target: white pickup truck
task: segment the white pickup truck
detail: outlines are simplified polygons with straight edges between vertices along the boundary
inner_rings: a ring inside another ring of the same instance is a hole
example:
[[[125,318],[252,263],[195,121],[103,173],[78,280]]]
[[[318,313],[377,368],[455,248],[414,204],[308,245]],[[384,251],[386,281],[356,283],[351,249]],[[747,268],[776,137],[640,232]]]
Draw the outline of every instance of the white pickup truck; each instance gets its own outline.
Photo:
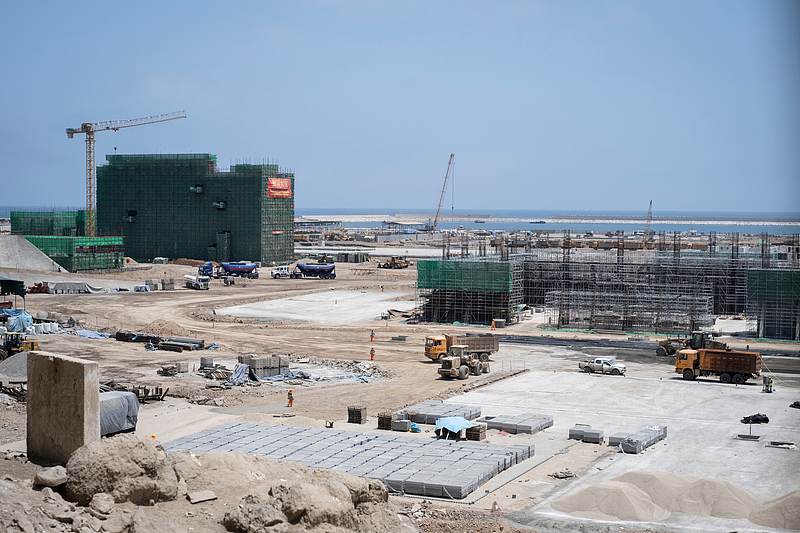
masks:
[[[626,365],[617,362],[613,359],[609,358],[595,358],[595,359],[583,361],[578,363],[578,368],[587,373],[591,373],[596,372],[605,374],[620,375],[624,375],[626,371]]]
[[[276,269],[271,271],[271,276],[273,279],[277,279],[285,277],[289,278],[291,274],[289,266],[283,265],[276,268]]]

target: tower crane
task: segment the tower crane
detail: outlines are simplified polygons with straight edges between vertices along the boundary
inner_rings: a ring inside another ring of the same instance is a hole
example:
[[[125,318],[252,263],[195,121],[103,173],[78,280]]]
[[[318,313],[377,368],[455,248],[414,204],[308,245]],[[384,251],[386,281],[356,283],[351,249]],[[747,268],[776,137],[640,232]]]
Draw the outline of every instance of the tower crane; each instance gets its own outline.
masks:
[[[643,241],[643,247],[645,250],[650,239],[650,227],[652,219],[652,201],[651,199],[649,206],[644,234]]]
[[[441,213],[442,207],[446,192],[448,183],[454,163],[454,153],[451,152],[447,168],[441,193],[436,214],[433,223],[431,227],[431,232],[435,232],[437,228]]]
[[[86,237],[96,237],[96,215],[95,206],[96,194],[95,171],[95,132],[110,130],[116,131],[123,128],[162,122],[186,117],[184,110],[171,113],[129,120],[110,121],[94,123],[84,123],[78,128],[66,128],[66,135],[71,139],[76,134],[84,133],[86,137],[86,205],[87,216],[86,225]]]

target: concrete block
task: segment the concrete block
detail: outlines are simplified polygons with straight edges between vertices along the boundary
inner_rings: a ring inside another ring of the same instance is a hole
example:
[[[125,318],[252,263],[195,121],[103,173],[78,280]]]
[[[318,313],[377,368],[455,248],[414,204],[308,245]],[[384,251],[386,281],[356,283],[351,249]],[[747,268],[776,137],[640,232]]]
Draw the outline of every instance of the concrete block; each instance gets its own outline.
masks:
[[[97,363],[41,351],[28,353],[27,442],[28,457],[66,463],[72,453],[81,446],[100,439],[99,404],[99,371]]]

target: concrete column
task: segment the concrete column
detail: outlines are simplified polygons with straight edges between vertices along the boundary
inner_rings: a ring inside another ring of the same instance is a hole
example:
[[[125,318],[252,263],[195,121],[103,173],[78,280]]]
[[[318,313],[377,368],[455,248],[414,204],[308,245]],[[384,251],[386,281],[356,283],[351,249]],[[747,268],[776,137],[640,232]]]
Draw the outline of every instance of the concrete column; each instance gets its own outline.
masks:
[[[81,446],[100,439],[99,408],[99,371],[97,363],[51,353],[38,351],[28,353],[27,440],[28,457],[66,463],[72,453]]]

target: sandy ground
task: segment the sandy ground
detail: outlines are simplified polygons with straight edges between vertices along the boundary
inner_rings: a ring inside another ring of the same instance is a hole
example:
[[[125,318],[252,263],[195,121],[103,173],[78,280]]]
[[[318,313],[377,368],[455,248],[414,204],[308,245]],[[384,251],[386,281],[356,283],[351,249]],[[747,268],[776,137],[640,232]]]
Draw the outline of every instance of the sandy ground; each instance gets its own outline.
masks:
[[[399,409],[429,398],[479,405],[487,415],[530,411],[555,415],[555,425],[535,436],[538,460],[517,470],[460,505],[447,502],[424,503],[418,522],[425,531],[458,531],[441,526],[448,516],[463,527],[463,510],[490,514],[488,519],[473,517],[487,531],[511,530],[503,518],[511,511],[519,528],[533,527],[541,531],[570,530],[575,519],[552,510],[549,503],[588,485],[633,470],[657,470],[727,479],[766,499],[800,489],[798,452],[765,447],[766,439],[800,440],[800,410],[787,408],[800,394],[797,373],[776,374],[777,394],[762,394],[758,383],[737,387],[706,380],[687,382],[677,379],[670,361],[655,356],[652,350],[587,349],[585,353],[565,347],[503,344],[493,359],[493,373],[464,382],[439,379],[435,366],[422,355],[425,334],[487,332],[488,328],[406,324],[397,319],[377,319],[387,309],[406,309],[414,299],[415,270],[382,271],[372,265],[337,264],[337,279],[273,280],[265,276],[226,287],[216,279],[209,291],[178,290],[147,293],[124,292],[92,295],[29,295],[25,302],[28,312],[55,311],[81,320],[83,327],[105,331],[157,329],[218,343],[220,350],[182,353],[145,351],[142,344],[78,338],[72,335],[38,335],[42,350],[87,358],[100,364],[101,382],[111,380],[170,388],[168,400],[142,406],[137,434],[154,435],[163,442],[236,418],[322,427],[327,419],[346,429],[347,406],[367,405],[370,422],[353,430],[375,429],[374,417],[381,412]],[[232,366],[239,354],[291,354],[295,362],[309,356],[350,361],[368,361],[370,346],[376,347],[376,363],[385,369],[389,377],[362,382],[339,380],[293,383],[295,402],[290,418],[275,418],[286,411],[287,383],[223,390],[208,388],[210,381],[191,373],[168,379],[155,373],[164,364],[185,361],[197,366],[201,355]],[[587,423],[611,433],[639,430],[650,424],[668,425],[669,438],[640,456],[623,455],[608,447],[567,441],[567,430],[575,423]],[[67,279],[81,279],[95,286],[130,286],[150,278],[166,276],[180,279],[194,268],[156,264],[149,269],[109,275],[58,275]],[[7,449],[24,449],[25,408],[1,405],[0,442]],[[577,360],[594,355],[612,355],[628,365],[628,377],[586,375],[577,371]],[[592,523],[591,531],[632,530],[684,531],[696,517],[684,515],[664,524]],[[584,335],[539,330],[544,315],[540,313],[500,333],[575,338]],[[756,412],[767,412],[773,422],[752,430],[763,436],[761,443],[737,441],[735,435],[748,430],[738,419]],[[697,526],[704,531],[765,530],[752,524],[708,518]],[[523,369],[529,372],[463,394],[463,387]],[[0,273],[29,283],[54,279],[57,275],[32,272]],[[549,475],[565,467],[579,475],[571,480],[555,480]],[[257,309],[250,317],[224,315],[231,308]],[[800,346],[763,343],[763,347],[798,353]],[[492,442],[509,442],[523,437],[487,433]],[[800,358],[781,365],[796,373]],[[744,348],[747,340],[731,337],[731,345]],[[455,513],[433,521],[439,508]],[[601,335],[593,337],[624,340],[626,336]],[[399,334],[410,337],[405,341],[390,340]],[[411,506],[423,499],[403,498]],[[496,501],[501,512],[489,513]],[[0,474],[8,466],[0,461]]]

